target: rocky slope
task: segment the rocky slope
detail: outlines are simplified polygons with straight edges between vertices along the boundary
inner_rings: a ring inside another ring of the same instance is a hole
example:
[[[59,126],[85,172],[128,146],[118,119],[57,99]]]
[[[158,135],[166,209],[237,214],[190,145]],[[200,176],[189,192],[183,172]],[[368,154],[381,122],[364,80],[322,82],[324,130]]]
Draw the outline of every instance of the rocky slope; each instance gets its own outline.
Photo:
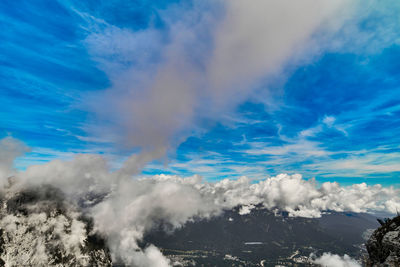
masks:
[[[36,188],[20,188],[10,187],[0,193],[0,266],[111,266],[111,260],[109,252],[105,245],[105,240],[93,231],[93,223],[72,205],[65,200],[61,191],[51,186],[41,186]]]
[[[369,256],[367,266],[381,267],[385,266],[395,267],[400,266],[400,216],[394,217],[396,218],[382,220],[380,221],[381,225],[378,229],[374,231],[366,245]]]

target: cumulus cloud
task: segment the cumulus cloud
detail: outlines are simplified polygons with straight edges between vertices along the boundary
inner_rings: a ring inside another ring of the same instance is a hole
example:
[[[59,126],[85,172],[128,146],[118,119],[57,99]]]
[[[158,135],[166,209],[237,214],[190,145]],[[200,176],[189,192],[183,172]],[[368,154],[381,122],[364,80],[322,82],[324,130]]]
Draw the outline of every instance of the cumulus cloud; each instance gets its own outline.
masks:
[[[43,165],[29,166],[26,171],[22,171],[16,174],[16,183],[0,195],[6,194],[17,193],[25,188],[37,188],[46,183],[61,189],[67,202],[73,207],[83,208],[94,220],[94,230],[107,236],[108,243],[113,261],[139,266],[168,266],[168,261],[154,245],[142,249],[138,243],[142,238],[144,233],[161,224],[168,226],[169,230],[181,226],[187,221],[197,217],[207,217],[217,213],[221,210],[209,200],[204,198],[199,190],[185,182],[178,183],[169,179],[162,181],[152,179],[138,180],[132,179],[130,174],[126,174],[119,170],[111,172],[103,158],[95,155],[78,155],[75,159],[68,161],[56,160]],[[70,233],[77,238],[69,237],[60,230],[61,240],[75,248],[79,247],[80,237],[74,234],[79,232],[80,224],[72,223]],[[8,226],[16,222],[12,217],[11,220],[2,220],[0,227],[13,231]],[[38,225],[33,222],[41,223],[36,218],[38,214],[34,214],[35,218],[28,217],[22,223],[32,222],[34,227]],[[63,218],[57,218],[56,225],[63,225]],[[7,176],[2,176],[3,184],[7,184]],[[50,228],[59,229],[52,224],[45,224]],[[76,241],[74,247],[71,241]]]
[[[94,220],[94,230],[107,236],[107,240],[114,262],[122,262],[139,266],[168,266],[168,261],[154,245],[143,249],[139,244],[145,233],[156,227],[164,226],[167,231],[183,226],[186,222],[198,218],[206,218],[217,215],[225,209],[241,206],[240,212],[242,215],[250,213],[257,204],[272,210],[287,211],[290,216],[319,217],[325,211],[349,211],[360,212],[383,211],[395,212],[400,204],[400,190],[391,187],[371,186],[360,184],[344,187],[336,183],[326,182],[319,186],[313,179],[305,180],[298,174],[293,175],[283,174],[263,179],[256,183],[245,177],[234,180],[225,179],[215,183],[206,182],[198,175],[184,178],[178,176],[158,175],[134,180],[131,175],[117,170],[111,171],[106,161],[98,155],[78,155],[75,159],[68,161],[57,160],[41,165],[31,166],[24,171],[16,173],[17,181],[12,188],[15,192],[24,188],[38,188],[44,184],[49,184],[62,190],[66,203],[85,210]],[[82,231],[82,226],[77,219],[76,223],[70,222],[71,235],[61,239],[64,245],[73,249],[74,245],[80,244],[85,236]],[[61,217],[54,222],[54,229],[59,229],[57,225],[65,225]],[[7,229],[13,225],[9,220],[2,220],[2,227],[7,226]],[[40,211],[31,222],[40,222]],[[7,148],[11,155],[19,155],[16,153]],[[12,162],[4,167],[11,168]],[[7,176],[3,176],[1,180],[6,181]],[[70,216],[76,219],[76,214]],[[20,148],[15,146],[16,152]]]
[[[92,209],[92,213],[95,220],[97,229],[101,232],[108,233],[111,250],[115,259],[127,262],[138,264],[136,255],[132,254],[132,250],[138,250],[137,241],[142,239],[144,233],[161,224],[169,228],[165,230],[170,230],[181,226],[186,222],[196,217],[208,217],[219,212],[220,208],[209,199],[205,198],[195,187],[183,183],[179,183],[167,180],[165,181],[159,181],[151,179],[145,179],[143,180],[125,180],[116,185],[111,194],[107,198]],[[151,266],[146,263],[139,266]]]
[[[246,177],[242,177],[236,180],[225,179],[215,183],[197,182],[192,184],[208,199],[212,199],[215,204],[222,208],[229,209],[239,205],[243,205],[242,212],[247,214],[256,204],[260,204],[269,209],[277,209],[289,212],[289,216],[314,217],[320,217],[323,211],[336,211],[340,212],[345,211],[362,212],[387,211],[392,213],[396,212],[395,207],[400,203],[399,190],[392,187],[383,187],[380,185],[369,186],[364,183],[344,187],[335,182],[326,182],[319,186],[313,179],[306,180],[299,174],[292,175],[284,174],[279,175],[261,180],[257,183],[251,183],[250,179]],[[171,179],[181,184],[185,179],[172,176],[167,176],[163,175],[150,178],[164,180]]]
[[[347,255],[345,254],[343,257],[339,255],[328,253],[323,253],[323,255],[313,260],[313,262],[322,266],[331,267],[361,267],[361,264]]]

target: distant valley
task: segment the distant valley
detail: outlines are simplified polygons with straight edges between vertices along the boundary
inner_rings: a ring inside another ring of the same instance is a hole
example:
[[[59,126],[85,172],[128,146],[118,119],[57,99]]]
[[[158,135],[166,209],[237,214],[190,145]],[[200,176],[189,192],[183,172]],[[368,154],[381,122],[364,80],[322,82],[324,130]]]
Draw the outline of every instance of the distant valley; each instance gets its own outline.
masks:
[[[174,231],[168,229],[168,225],[161,224],[160,228],[152,232],[145,237],[143,244],[151,243],[155,245],[178,266],[274,266],[279,265],[310,266],[310,254],[320,255],[324,252],[328,252],[341,255],[346,254],[354,258],[361,260],[366,254],[364,243],[373,229],[379,226],[375,216],[369,214],[357,213],[326,212],[321,218],[310,218],[290,217],[284,212],[275,213],[258,206],[250,214],[240,215],[238,207],[230,211],[225,211],[221,216],[189,222],[183,227]]]

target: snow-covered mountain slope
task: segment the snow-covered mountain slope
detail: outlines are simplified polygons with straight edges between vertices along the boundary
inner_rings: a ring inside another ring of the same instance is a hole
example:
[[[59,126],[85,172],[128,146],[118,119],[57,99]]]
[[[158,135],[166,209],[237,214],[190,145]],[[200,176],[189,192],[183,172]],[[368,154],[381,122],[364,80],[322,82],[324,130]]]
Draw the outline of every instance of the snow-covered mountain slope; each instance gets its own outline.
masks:
[[[58,189],[48,185],[44,185],[33,188],[19,188],[13,185],[7,188],[0,197],[0,266],[111,266],[111,258],[103,238],[93,231],[93,223],[90,218],[86,217],[76,207],[65,200],[62,192]]]

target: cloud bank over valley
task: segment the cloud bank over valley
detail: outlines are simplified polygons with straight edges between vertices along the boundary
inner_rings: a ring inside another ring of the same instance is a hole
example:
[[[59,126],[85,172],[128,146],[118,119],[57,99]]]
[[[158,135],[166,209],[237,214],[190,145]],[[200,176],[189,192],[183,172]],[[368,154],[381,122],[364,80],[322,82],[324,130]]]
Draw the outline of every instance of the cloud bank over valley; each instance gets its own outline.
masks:
[[[0,156],[8,157],[10,165],[3,165],[1,171],[2,194],[12,194],[27,189],[50,185],[60,191],[71,209],[82,210],[92,218],[94,223],[93,231],[106,237],[113,261],[143,266],[168,266],[168,260],[153,246],[143,249],[138,245],[145,233],[161,225],[167,225],[170,230],[183,226],[187,221],[215,216],[226,210],[241,206],[240,214],[247,214],[258,204],[268,209],[288,212],[289,216],[320,217],[323,212],[330,211],[372,212],[381,211],[393,213],[400,209],[400,190],[392,187],[372,186],[360,184],[344,187],[336,183],[326,182],[319,186],[313,179],[305,180],[300,174],[292,175],[282,174],[275,177],[266,178],[254,183],[248,178],[244,177],[234,180],[224,179],[214,183],[203,181],[200,176],[186,177],[159,175],[143,178],[134,178],[119,170],[110,171],[106,160],[97,155],[79,155],[71,161],[55,160],[46,164],[31,166],[24,171],[12,170],[12,159],[27,148],[21,142],[9,137],[1,140]],[[79,220],[74,227],[77,241],[85,239],[85,232],[80,231]],[[2,228],[11,229],[14,222],[7,216],[0,221]],[[43,218],[47,218],[45,214],[40,213]]]

